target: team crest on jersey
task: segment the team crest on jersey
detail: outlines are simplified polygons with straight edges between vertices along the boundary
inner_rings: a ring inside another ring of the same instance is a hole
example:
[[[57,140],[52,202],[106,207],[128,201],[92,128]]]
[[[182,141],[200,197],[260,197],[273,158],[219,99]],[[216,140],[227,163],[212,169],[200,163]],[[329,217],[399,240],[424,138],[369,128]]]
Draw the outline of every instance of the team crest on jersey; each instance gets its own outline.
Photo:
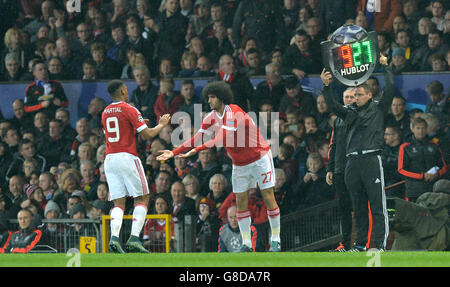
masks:
[[[138,119],[140,122],[144,122],[144,120],[141,114],[140,116],[139,114]]]

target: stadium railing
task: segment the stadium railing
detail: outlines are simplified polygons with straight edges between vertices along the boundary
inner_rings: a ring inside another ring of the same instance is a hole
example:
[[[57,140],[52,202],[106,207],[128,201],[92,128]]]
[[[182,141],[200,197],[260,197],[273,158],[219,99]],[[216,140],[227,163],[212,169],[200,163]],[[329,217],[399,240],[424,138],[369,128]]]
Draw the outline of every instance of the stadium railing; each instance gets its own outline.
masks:
[[[283,249],[284,252],[307,251],[317,251],[337,243],[341,240],[341,227],[337,200],[333,200],[308,208],[290,213],[281,217],[280,222],[282,231],[280,235]],[[269,242],[270,234],[270,224],[267,222],[256,226],[259,235],[263,245],[267,247],[271,243]]]
[[[149,220],[161,219],[165,220],[165,233],[163,241],[152,242],[149,247],[152,252],[163,252],[167,253],[172,252],[172,221],[172,216],[168,214],[154,214],[150,215],[146,215],[146,219]],[[111,218],[110,215],[102,215],[102,252],[107,253],[108,251],[110,223]],[[124,240],[127,240],[131,232],[132,215],[123,215],[123,221],[119,238],[120,238],[122,247],[125,243]]]
[[[29,253],[65,253],[74,247],[84,253],[98,253],[102,251],[101,238],[101,223],[99,220],[85,219],[43,219],[37,227],[42,233],[41,239],[35,247]],[[19,230],[18,220],[14,219],[9,220],[10,226],[10,231],[15,231]],[[55,228],[49,230],[49,224],[54,226]]]

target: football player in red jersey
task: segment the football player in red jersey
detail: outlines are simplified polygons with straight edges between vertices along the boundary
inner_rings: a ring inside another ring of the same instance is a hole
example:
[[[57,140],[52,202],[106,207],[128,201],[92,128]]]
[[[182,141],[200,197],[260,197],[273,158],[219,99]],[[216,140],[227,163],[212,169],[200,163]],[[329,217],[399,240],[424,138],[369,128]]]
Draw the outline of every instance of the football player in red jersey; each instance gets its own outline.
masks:
[[[158,126],[151,128],[148,127],[140,112],[134,107],[128,104],[128,92],[127,88],[121,80],[113,80],[108,83],[107,89],[114,102],[105,108],[102,114],[102,123],[104,132],[106,139],[106,155],[104,163],[104,169],[110,192],[110,198],[114,203],[114,207],[111,211],[111,237],[109,248],[111,252],[124,253],[119,241],[119,235],[122,223],[126,197],[131,195],[135,200],[131,235],[126,244],[126,249],[130,252],[148,252],[142,245],[139,239],[139,235],[142,229],[145,219],[150,194],[143,167],[136,150],[135,134],[138,133],[145,139],[150,139],[158,135],[162,128],[170,123],[170,115],[167,114],[160,117]]]
[[[237,211],[237,216],[243,243],[241,247],[241,252],[252,252],[251,235],[251,217],[248,204],[249,189],[254,188],[258,185],[267,208],[268,217],[271,228],[271,245],[269,251],[274,252],[280,252],[280,211],[275,199],[273,190],[275,183],[273,160],[269,145],[261,134],[250,116],[242,110],[239,106],[232,104],[233,94],[228,84],[220,81],[207,84],[203,89],[203,97],[207,99],[212,111],[203,118],[201,129],[191,138],[174,150],[163,150],[161,155],[156,160],[166,160],[174,156],[189,157],[204,149],[220,146],[225,147],[233,162],[232,181],[233,191],[236,195]],[[204,135],[214,135],[215,137],[206,142],[201,144]]]

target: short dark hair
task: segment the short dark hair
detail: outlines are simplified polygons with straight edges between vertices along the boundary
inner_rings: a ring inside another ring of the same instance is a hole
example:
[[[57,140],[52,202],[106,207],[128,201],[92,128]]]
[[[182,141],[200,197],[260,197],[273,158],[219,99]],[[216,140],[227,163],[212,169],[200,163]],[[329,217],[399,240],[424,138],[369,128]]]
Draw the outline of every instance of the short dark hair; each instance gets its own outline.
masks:
[[[419,124],[424,124],[426,128],[427,126],[428,128],[428,124],[425,119],[421,118],[422,117],[418,117],[416,118],[411,121],[412,127],[413,127]]]
[[[442,83],[440,81],[434,80],[427,85],[426,90],[429,94],[440,94],[444,91]]]
[[[210,95],[214,95],[222,101],[225,105],[230,104],[233,102],[233,93],[230,86],[226,83],[222,81],[216,81],[208,83],[204,88],[203,87],[202,94],[203,98],[207,100],[209,94]]]
[[[43,65],[47,66],[45,62],[41,59],[37,59],[32,65],[32,71],[34,71],[36,66],[39,64],[45,64]]]
[[[120,89],[121,89],[124,84],[124,82],[120,80],[115,79],[110,81],[107,86],[107,90],[111,97],[115,97],[115,96]]]

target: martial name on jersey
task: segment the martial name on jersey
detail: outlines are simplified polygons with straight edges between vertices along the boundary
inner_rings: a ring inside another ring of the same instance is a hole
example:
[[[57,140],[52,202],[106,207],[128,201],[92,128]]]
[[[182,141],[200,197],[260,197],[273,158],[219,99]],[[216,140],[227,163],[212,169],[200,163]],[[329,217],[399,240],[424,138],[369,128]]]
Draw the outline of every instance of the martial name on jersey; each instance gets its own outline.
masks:
[[[121,113],[122,111],[121,107],[113,107],[109,108],[106,108],[104,111],[105,114],[116,113]]]

